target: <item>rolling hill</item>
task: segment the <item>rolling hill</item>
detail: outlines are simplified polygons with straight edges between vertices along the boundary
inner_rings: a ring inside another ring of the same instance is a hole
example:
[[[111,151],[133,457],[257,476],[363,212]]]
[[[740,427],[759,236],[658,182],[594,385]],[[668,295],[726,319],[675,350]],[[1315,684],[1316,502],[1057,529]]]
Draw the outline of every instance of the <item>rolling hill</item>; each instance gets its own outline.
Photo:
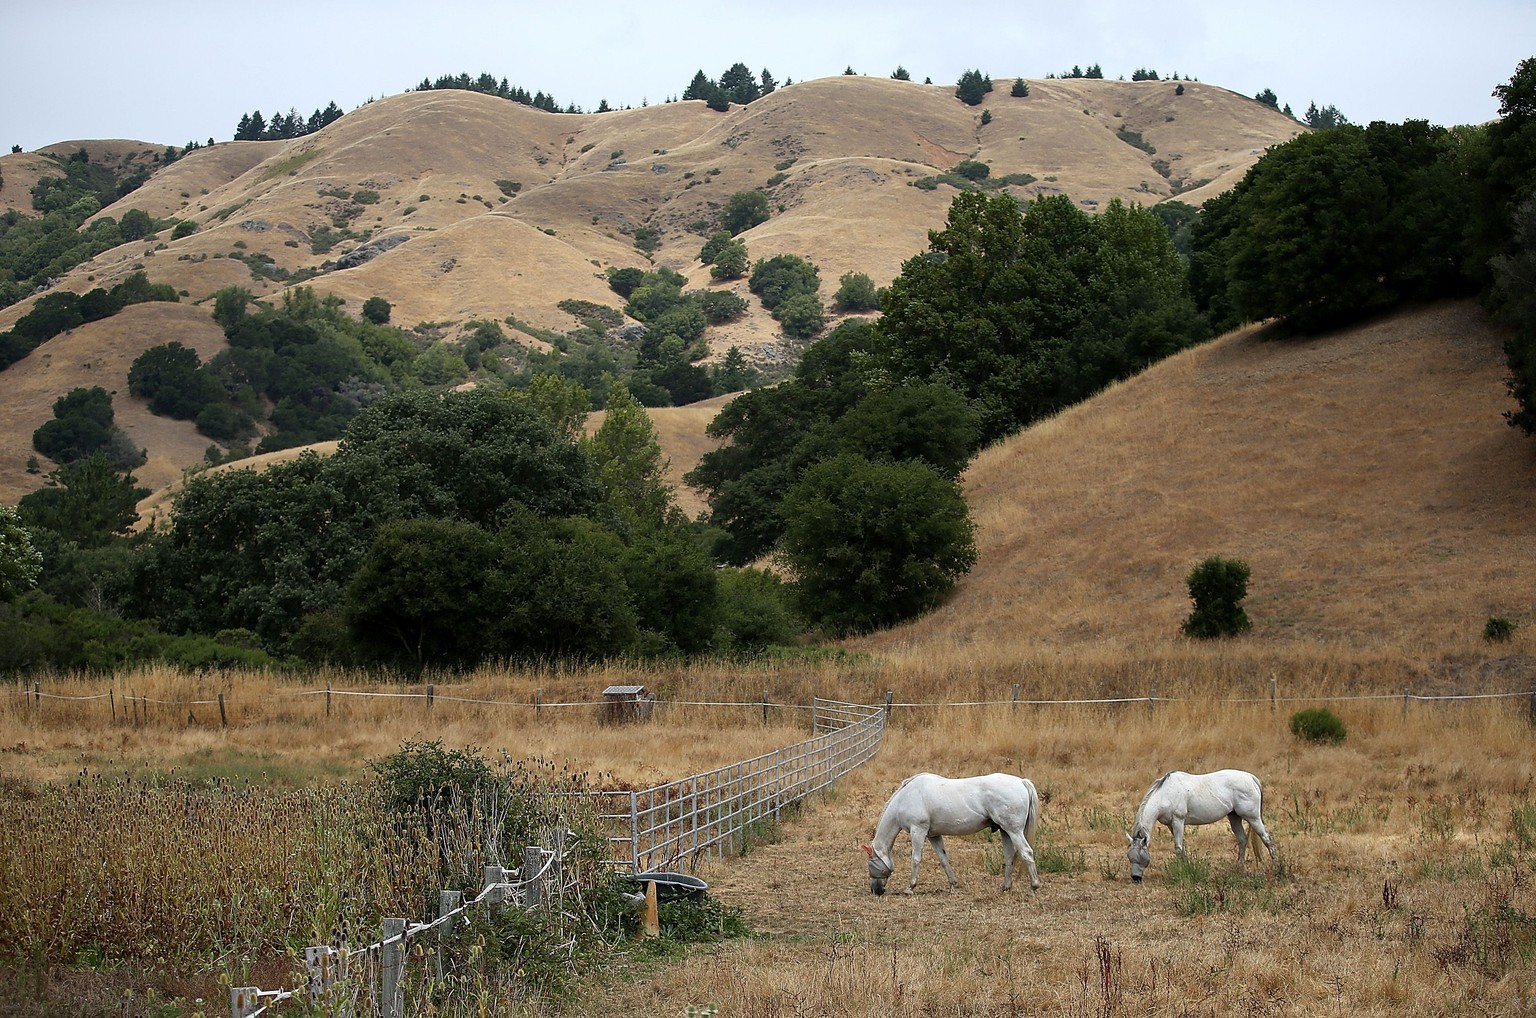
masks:
[[[396,324],[437,323],[450,331],[473,319],[516,320],[538,329],[570,330],[579,323],[557,305],[568,298],[618,306],[603,274],[609,267],[664,265],[684,273],[696,287],[712,284],[695,257],[720,208],[735,191],[765,188],[775,214],[743,236],[752,259],[799,253],[819,266],[825,300],[846,272],[863,272],[883,286],[943,223],[954,188],[912,186],[969,158],[987,163],[993,177],[1028,174],[1031,183],[1006,185],[1019,199],[1064,192],[1089,209],[1116,198],[1149,204],[1172,197],[1195,204],[1235,183],[1265,149],[1305,128],[1255,100],[1200,82],[1052,79],[1031,81],[1028,98],[1006,95],[1008,79],[979,108],[961,104],[951,88],[853,75],[801,82],[722,114],[695,100],[598,114],[552,114],[475,92],[434,90],[406,93],[369,103],[313,135],[289,141],[223,143],[192,151],[100,215],[119,216],[129,208],[198,224],[191,236],[121,245],[68,274],[58,285],[82,293],[140,271],[185,293],[181,306],[118,315],[56,338],[5,372],[15,397],[0,406],[0,501],[12,502],[40,482],[25,471],[32,431],[49,418],[52,399],[81,384],[115,389],[118,418],[150,459],[137,476],[157,491],[199,460],[209,443],[188,424],[153,418],[126,393],[125,370],[141,350],[176,338],[206,357],[224,342],[201,302],[219,288],[238,284],[267,299],[284,289],[275,275],[318,272],[305,284],[340,297],[353,312],[371,295],[391,301]],[[799,352],[755,301],[746,318],[708,333],[716,354],[735,344],[760,364],[792,362]],[[28,189],[51,165],[34,152],[0,156],[0,206],[29,210]],[[62,157],[83,147],[99,161],[142,162],[159,148],[146,142],[68,142],[45,151]],[[660,243],[649,259],[635,246],[635,230],[655,230]],[[0,309],[0,331],[9,327],[30,305]],[[379,196],[359,206],[339,196],[361,191]],[[273,271],[252,273],[251,256],[270,259]],[[360,264],[340,270],[337,260],[350,253]],[[531,347],[541,340],[513,331]]]

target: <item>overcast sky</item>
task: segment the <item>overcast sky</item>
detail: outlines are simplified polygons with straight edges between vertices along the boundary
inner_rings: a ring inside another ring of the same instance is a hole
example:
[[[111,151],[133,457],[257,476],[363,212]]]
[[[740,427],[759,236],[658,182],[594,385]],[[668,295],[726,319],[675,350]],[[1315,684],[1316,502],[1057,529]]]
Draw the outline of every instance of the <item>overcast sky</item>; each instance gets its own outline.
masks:
[[[299,111],[305,117],[333,100],[345,111],[443,74],[486,73],[583,109],[659,103],[680,95],[698,69],[715,78],[737,61],[784,82],[855,72],[884,78],[901,65],[917,80],[952,83],[973,67],[1002,82],[1099,63],[1107,78],[1128,77],[1141,66],[1250,94],[1269,87],[1300,116],[1311,102],[1336,105],[1351,121],[1422,119],[1444,125],[1481,122],[1497,115],[1492,88],[1509,80],[1520,60],[1536,55],[1536,0],[1298,0],[1257,4],[1203,0],[1026,4],[838,0],[557,2],[274,0],[254,4],[211,0],[46,0],[0,7],[0,145],[30,150],[61,141],[125,138],[161,144],[230,139],[242,113]]]

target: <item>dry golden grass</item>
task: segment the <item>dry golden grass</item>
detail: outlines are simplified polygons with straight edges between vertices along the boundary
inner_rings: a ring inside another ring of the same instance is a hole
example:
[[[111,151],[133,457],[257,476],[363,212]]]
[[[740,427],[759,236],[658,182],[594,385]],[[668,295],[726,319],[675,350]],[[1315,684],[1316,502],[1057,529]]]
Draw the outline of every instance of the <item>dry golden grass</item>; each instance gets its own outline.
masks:
[[[995,175],[1032,172],[1039,180],[1009,190],[1021,199],[1062,191],[1090,206],[1117,197],[1149,204],[1172,194],[1170,181],[1214,183],[1179,196],[1194,203],[1234,182],[1265,149],[1303,130],[1295,121],[1238,94],[1192,81],[1178,97],[1171,82],[1035,81],[1029,99],[991,96],[992,123],[980,127],[978,111],[955,100],[952,89],[853,75],[802,82],[722,115],[695,101],[584,115],[549,114],[488,96],[458,91],[411,92],[371,102],[314,135],[290,141],[224,143],[189,153],[101,215],[117,216],[136,206],[159,218],[193,219],[200,229],[188,237],[122,245],[67,274],[60,285],[77,292],[112,285],[139,268],[200,303],[220,287],[241,284],[265,299],[279,296],[281,285],[253,277],[231,254],[264,254],[289,272],[316,267],[347,249],[314,255],[308,237],[344,204],[320,190],[369,188],[382,196],[352,223],[354,231],[406,235],[410,241],[361,266],[320,276],[306,284],[343,298],[353,310],[374,294],[392,301],[395,323],[461,326],[471,319],[518,320],[561,331],[579,324],[556,306],[564,298],[619,305],[604,281],[607,267],[651,265],[633,245],[633,229],[646,224],[662,235],[653,263],[679,270],[696,286],[716,286],[695,259],[703,240],[698,224],[712,222],[731,193],[763,187],[790,160],[772,194],[776,215],[744,236],[754,259],[796,253],[818,264],[828,299],[842,273],[863,271],[881,286],[927,244],[927,231],[942,226],[953,192],[908,186],[969,157],[989,162]],[[125,372],[88,372],[80,365],[110,347],[133,348],[147,334],[119,315],[92,327],[92,349],[54,365],[53,397],[79,385],[102,384],[126,396]],[[743,320],[710,331],[715,356],[736,345],[757,362],[791,363],[797,352],[755,300]],[[23,471],[31,433],[47,416],[0,419],[0,433],[18,432],[0,452],[0,500],[11,502],[36,485]],[[27,188],[52,166],[34,154],[0,155],[0,206],[31,210]],[[120,160],[162,147],[136,142],[88,142],[94,161]],[[178,472],[202,457],[148,435],[151,459],[167,459]],[[1160,151],[1155,157],[1116,138],[1120,125],[1139,132]],[[29,309],[25,302],[0,311],[0,331]],[[506,200],[495,181],[514,180],[522,189]],[[1167,161],[1170,177],[1160,176],[1153,159]],[[68,154],[82,142],[50,148]]]
[[[1313,338],[1277,341],[1252,328],[1191,349],[981,454],[964,475],[966,495],[977,527],[978,564],[939,611],[855,645],[893,655],[1009,654],[1017,647],[1112,647],[1140,654],[1179,641],[1179,626],[1189,611],[1185,576],[1210,554],[1242,558],[1253,568],[1246,607],[1255,627],[1248,641],[1395,648],[1429,667],[1443,655],[1476,644],[1490,615],[1533,622],[1530,576],[1536,573],[1536,463],[1527,440],[1500,418],[1509,407],[1500,335],[1471,304],[1452,302],[1398,313],[1364,326]]]

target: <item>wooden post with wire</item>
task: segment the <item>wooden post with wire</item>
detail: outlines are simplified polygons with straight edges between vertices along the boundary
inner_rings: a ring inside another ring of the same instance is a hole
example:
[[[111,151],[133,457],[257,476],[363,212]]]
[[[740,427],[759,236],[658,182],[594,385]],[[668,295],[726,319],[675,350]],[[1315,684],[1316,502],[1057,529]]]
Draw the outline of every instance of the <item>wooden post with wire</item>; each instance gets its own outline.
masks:
[[[1018,709],[1020,693],[1020,684],[1015,682],[1012,686],[1012,698],[1011,709],[1012,713],[1016,714]]]
[[[406,950],[404,936],[407,923],[406,918],[384,918],[382,925],[382,934],[380,952],[381,1003],[380,1012],[383,1018],[402,1018],[402,1003],[400,991]]]

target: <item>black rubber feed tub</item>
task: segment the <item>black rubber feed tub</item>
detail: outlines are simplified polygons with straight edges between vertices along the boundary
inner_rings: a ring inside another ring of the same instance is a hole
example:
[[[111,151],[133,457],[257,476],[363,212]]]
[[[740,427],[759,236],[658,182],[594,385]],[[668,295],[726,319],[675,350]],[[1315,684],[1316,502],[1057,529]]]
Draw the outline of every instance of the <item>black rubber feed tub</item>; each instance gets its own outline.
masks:
[[[645,883],[655,883],[658,902],[702,897],[706,893],[708,885],[704,880],[690,874],[666,871],[650,871],[631,875],[630,879],[639,884],[643,893]]]

